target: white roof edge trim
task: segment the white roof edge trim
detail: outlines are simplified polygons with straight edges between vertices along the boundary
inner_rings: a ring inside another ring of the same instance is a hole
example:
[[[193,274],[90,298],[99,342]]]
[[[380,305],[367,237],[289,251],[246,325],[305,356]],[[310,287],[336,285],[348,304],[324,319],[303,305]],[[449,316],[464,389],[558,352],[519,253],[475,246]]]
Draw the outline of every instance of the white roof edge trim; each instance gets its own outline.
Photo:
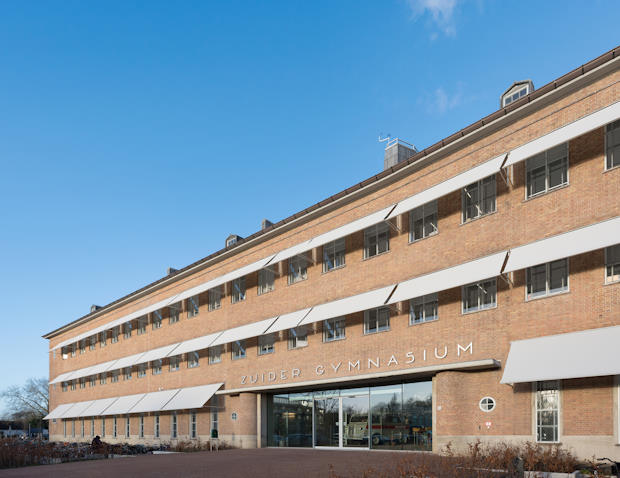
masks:
[[[517,163],[560,144],[575,138],[614,121],[620,117],[620,100],[612,104],[580,118],[570,123],[512,150],[506,163],[505,166]]]

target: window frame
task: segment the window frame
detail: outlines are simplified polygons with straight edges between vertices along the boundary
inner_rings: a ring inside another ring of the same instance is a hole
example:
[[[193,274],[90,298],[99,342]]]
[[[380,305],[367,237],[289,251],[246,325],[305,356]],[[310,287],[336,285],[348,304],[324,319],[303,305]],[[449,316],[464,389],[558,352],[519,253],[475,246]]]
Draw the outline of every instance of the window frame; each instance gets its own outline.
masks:
[[[140,414],[139,419],[139,438],[144,438],[144,414]]]
[[[163,310],[159,309],[154,311],[151,314],[151,320],[152,330],[156,330],[161,328],[162,327],[163,317],[162,311]]]
[[[618,130],[618,135],[620,139],[620,119],[612,122],[605,125],[604,143],[605,159],[605,167],[604,171],[609,171],[620,167],[620,157],[617,159],[618,164],[609,166],[610,161],[608,155],[608,135],[609,133],[608,128],[613,125],[617,124],[616,128],[613,128]],[[620,142],[615,146],[616,148],[620,146]],[[619,151],[618,151],[620,156],[620,151]]]
[[[93,335],[89,337],[89,350],[93,351],[94,349],[95,351],[96,347],[97,335]]]
[[[326,273],[346,267],[346,242],[345,237],[342,237],[323,245],[322,250],[323,263],[322,268],[323,273]],[[330,262],[333,266],[329,266]]]
[[[566,258],[560,259],[537,265],[526,268],[525,273],[525,300],[529,302],[530,301],[563,294],[570,292],[570,262],[568,257]],[[566,271],[566,285],[564,288],[551,292],[550,286],[551,272],[551,264],[556,263],[561,261],[564,261],[566,265],[565,269]],[[534,294],[529,292],[531,284],[531,279],[532,269],[545,265],[545,292]]]
[[[137,378],[142,378],[146,377],[147,373],[148,364],[144,363],[141,363],[137,365]]]
[[[181,357],[180,355],[176,355],[168,358],[169,366],[169,372],[175,372],[180,370]]]
[[[208,290],[208,311],[210,312],[221,308],[221,300],[225,292],[222,290],[222,286],[219,286]]]
[[[346,339],[346,316],[342,316],[334,318],[326,319],[323,322],[323,342],[325,343],[334,342]]]
[[[198,316],[199,312],[200,302],[199,298],[199,294],[190,297],[186,299],[186,315],[188,319]]]
[[[438,225],[438,201],[435,199],[413,209],[409,213],[409,244],[414,243],[427,238],[439,234]],[[417,238],[415,236],[415,225],[416,219],[415,217],[416,211],[421,211],[422,229],[422,236]],[[434,229],[431,233],[426,233],[427,218],[434,216],[434,225],[431,221],[430,224]],[[425,212],[428,208],[432,209],[430,213]]]
[[[275,273],[272,269],[267,267],[259,270],[257,274],[257,295],[262,295],[266,294],[275,290]]]
[[[158,359],[151,361],[151,365],[152,375],[158,375],[162,374],[163,363],[162,359]]]
[[[620,282],[620,243],[615,245],[606,247],[605,249],[604,256],[605,263],[604,266],[604,282],[607,286],[607,284],[615,284]],[[614,262],[613,264],[609,264],[609,251],[614,248],[618,248],[618,262]],[[611,278],[612,277],[618,276],[618,279],[609,280],[610,275],[608,273],[608,267],[611,267],[615,268],[619,268],[619,274],[611,274]]]
[[[364,229],[363,259],[365,260],[390,252],[390,226],[387,221],[382,221],[379,223],[368,227]],[[386,250],[381,250],[381,241],[385,242],[384,246]],[[370,239],[374,240],[374,244],[369,244]],[[371,254],[371,248],[375,251]],[[385,233],[386,237],[382,238]]]
[[[218,346],[213,346],[208,348],[208,361],[209,365],[217,364],[222,362],[223,349],[222,345],[216,345]],[[214,353],[217,351],[219,353]]]
[[[305,253],[301,253],[293,256],[289,258],[287,262],[288,278],[288,285],[291,285],[307,280],[308,276],[308,259]]]
[[[364,311],[364,327],[363,331],[364,335],[370,335],[383,332],[388,332],[391,328],[391,313],[389,307],[384,306],[370,309]],[[385,312],[387,313],[387,325],[380,326],[380,321],[384,319],[379,315]],[[372,319],[375,323],[374,328],[370,328],[370,322]],[[376,314],[376,318],[371,318],[371,314],[374,312]]]
[[[178,416],[176,411],[172,411],[171,416],[171,439],[177,439],[178,437]]]
[[[118,343],[119,339],[120,331],[120,325],[118,325],[111,328],[111,343]]]
[[[148,315],[143,315],[137,319],[137,327],[136,331],[137,335],[141,335],[146,333],[146,329],[148,324]]]
[[[198,438],[197,427],[197,415],[196,411],[192,410],[189,414],[189,423],[190,439],[196,439]]]
[[[154,438],[160,438],[160,413],[155,411],[154,416]]]
[[[497,278],[495,277],[493,278],[484,280],[477,282],[471,283],[461,286],[461,307],[462,315],[470,314],[492,309],[497,308],[498,304],[498,297]],[[492,281],[494,285],[495,290],[494,294],[495,298],[493,305],[487,306],[481,306],[481,296],[478,296],[478,308],[474,309],[467,310],[465,309],[466,297],[466,292],[467,288],[471,287],[476,286],[479,290],[483,288],[482,284]]]
[[[171,325],[179,322],[180,320],[181,308],[181,302],[177,302],[168,306],[167,305],[168,311],[168,315],[169,325]]]
[[[127,322],[123,323],[123,339],[127,339],[131,338],[133,329],[133,325],[131,320]]]
[[[534,434],[536,443],[560,443],[562,430],[561,425],[561,411],[562,407],[561,400],[561,380],[549,380],[551,381],[533,382],[534,398]],[[547,411],[556,412],[556,422],[553,426],[557,431],[557,435],[555,440],[541,440],[540,438],[539,429],[551,427],[548,425],[543,425],[539,424],[539,413]],[[546,391],[554,391],[556,395],[557,401],[556,399],[557,408],[545,409],[539,409],[539,393]],[[556,386],[550,390],[539,390],[540,386],[545,386],[545,384],[552,384]]]
[[[426,295],[413,298],[409,300],[409,326],[419,325],[420,324],[437,321],[439,318],[439,308],[438,293],[425,294]],[[435,303],[435,315],[428,319],[426,314],[427,310],[426,306],[432,303]],[[422,320],[416,320],[414,313],[416,305],[421,307],[423,315]]]
[[[275,336],[272,334],[267,334],[265,335],[260,335],[258,338],[258,344],[257,351],[258,355],[266,355],[271,354],[275,352]]]
[[[486,177],[471,183],[461,189],[461,225],[469,223],[497,212],[497,183],[496,172]],[[486,199],[484,195],[485,189],[485,184],[491,177],[493,181],[493,206],[492,210],[485,211],[483,209]],[[468,214],[467,197],[472,200],[472,207],[478,211],[478,214],[470,217]],[[470,193],[472,189],[468,192],[468,188],[472,188],[475,184],[476,188],[477,194],[477,200],[474,202]]]
[[[294,350],[303,348],[307,347],[309,343],[308,338],[308,328],[303,325],[294,328],[288,329],[288,335],[287,339],[288,345],[288,350]]]
[[[235,304],[246,300],[247,296],[246,277],[242,276],[231,281],[231,303]]]
[[[195,368],[199,366],[200,364],[200,355],[198,351],[191,351],[186,354],[187,362],[187,368]]]
[[[540,153],[530,157],[525,160],[525,200],[529,200],[546,194],[567,186],[570,184],[570,159],[569,142],[567,141],[550,148]],[[549,187],[549,160],[548,153],[562,145],[566,146],[566,156],[562,158],[565,163],[566,173],[566,181],[555,186]],[[531,194],[529,193],[528,168],[528,163],[534,159],[544,154],[545,160],[545,189],[541,191]]]
[[[245,340],[236,340],[231,343],[231,360],[235,361],[238,360],[245,359],[247,356],[247,348]]]

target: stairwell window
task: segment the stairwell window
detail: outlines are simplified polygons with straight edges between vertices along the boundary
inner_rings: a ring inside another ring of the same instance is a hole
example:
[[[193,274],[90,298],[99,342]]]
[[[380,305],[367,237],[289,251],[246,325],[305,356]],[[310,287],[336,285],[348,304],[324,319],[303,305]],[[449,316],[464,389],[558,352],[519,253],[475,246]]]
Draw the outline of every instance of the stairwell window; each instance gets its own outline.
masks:
[[[308,261],[306,255],[298,255],[293,257],[288,260],[288,267],[289,271],[288,276],[288,284],[290,285],[307,279],[307,267]]]
[[[199,311],[199,295],[195,295],[195,296],[188,298],[186,302],[187,312],[187,318],[192,318],[198,315]]]
[[[223,294],[222,286],[212,289],[208,290],[208,310],[211,311],[221,308],[221,298]]]
[[[410,300],[410,310],[409,325],[412,325],[437,320],[438,316],[438,295],[435,293],[415,298]]]
[[[606,248],[605,253],[605,269],[606,273],[605,278],[605,282],[608,283],[620,282],[620,244]]]
[[[381,222],[381,223],[371,226],[364,231],[364,259],[372,257],[389,251],[389,226],[387,222]]]
[[[462,222],[464,223],[469,221],[492,213],[496,211],[496,183],[495,174],[486,178],[466,186],[462,191]]]
[[[435,234],[438,232],[437,221],[437,201],[435,200],[416,208],[409,213],[409,241],[413,242]]]
[[[489,280],[463,286],[462,291],[462,309],[463,313],[475,312],[496,307],[497,303],[496,302],[496,279]]]
[[[606,153],[606,169],[608,170],[620,166],[620,120],[616,120],[616,121],[606,126],[606,135],[605,139]]]
[[[559,442],[559,416],[560,410],[559,381],[536,382],[536,434],[538,442]]]
[[[323,245],[323,272],[328,272],[345,266],[345,241],[344,237]]]
[[[564,143],[526,160],[526,190],[527,198],[531,198],[540,194],[543,194],[558,187],[568,184],[568,143]]]
[[[527,300],[568,291],[568,258],[555,261],[527,268],[526,273],[527,290],[526,294]]]
[[[386,307],[381,307],[379,308],[372,309],[364,311],[364,334],[371,334],[389,330],[390,328],[390,310]]]
[[[268,268],[258,270],[258,284],[257,291],[258,295],[261,295],[270,292],[274,290],[275,279],[275,275],[274,271]]]
[[[232,281],[231,301],[233,304],[242,301],[246,300],[246,284],[245,275]]]

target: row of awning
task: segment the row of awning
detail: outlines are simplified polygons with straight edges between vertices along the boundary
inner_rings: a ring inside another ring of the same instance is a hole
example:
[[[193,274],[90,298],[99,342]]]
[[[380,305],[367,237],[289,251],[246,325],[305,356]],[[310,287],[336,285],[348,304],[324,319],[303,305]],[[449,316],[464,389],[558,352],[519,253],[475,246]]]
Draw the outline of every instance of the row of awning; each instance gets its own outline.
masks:
[[[201,408],[224,383],[206,385],[145,393],[64,404],[59,405],[50,412],[44,419],[68,419],[72,418],[105,416],[180,410]]]
[[[396,284],[263,320],[169,345],[60,375],[50,382],[52,384],[94,375],[164,358],[289,329],[396,303],[480,281],[508,272],[614,245],[620,239],[620,216],[605,221],[554,236],[509,250],[496,253],[452,267],[419,276]]]
[[[392,218],[460,189],[476,181],[497,173],[504,168],[540,153],[569,140],[610,123],[620,117],[620,102],[616,102],[512,150],[506,154],[503,154],[388,207],[339,227],[255,262],[198,285],[178,294],[142,308],[109,323],[61,342],[51,349],[55,350],[150,313],[231,281],[335,240],[362,230],[370,226]]]

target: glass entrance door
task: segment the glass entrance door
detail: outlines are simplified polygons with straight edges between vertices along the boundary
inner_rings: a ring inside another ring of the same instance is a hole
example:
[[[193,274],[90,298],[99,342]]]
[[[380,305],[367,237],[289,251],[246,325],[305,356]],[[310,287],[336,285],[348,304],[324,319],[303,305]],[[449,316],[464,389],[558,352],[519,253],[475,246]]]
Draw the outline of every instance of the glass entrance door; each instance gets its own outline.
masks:
[[[369,396],[367,391],[366,393],[354,396],[345,396],[341,397],[341,403],[343,431],[342,447],[359,447],[368,448],[369,426]]]
[[[340,401],[339,397],[327,397],[314,400],[314,428],[315,446],[320,446],[339,447],[339,421]]]

